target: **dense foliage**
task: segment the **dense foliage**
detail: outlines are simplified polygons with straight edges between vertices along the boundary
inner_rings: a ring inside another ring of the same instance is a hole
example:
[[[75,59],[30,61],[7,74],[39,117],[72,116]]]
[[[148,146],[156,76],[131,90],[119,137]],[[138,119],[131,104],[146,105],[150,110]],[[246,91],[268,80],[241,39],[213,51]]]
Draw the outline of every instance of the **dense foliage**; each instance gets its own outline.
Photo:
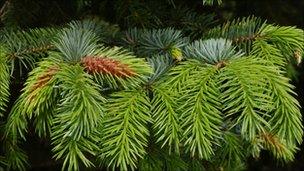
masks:
[[[28,134],[35,134],[41,139],[48,142],[52,149],[53,158],[61,164],[63,170],[80,170],[91,167],[128,170],[243,170],[246,166],[246,158],[251,157],[258,158],[262,150],[269,151],[276,160],[284,162],[292,162],[299,146],[302,142],[303,128],[299,103],[290,80],[294,73],[290,71],[301,59],[304,49],[304,30],[291,26],[279,26],[253,16],[236,19],[220,24],[214,14],[201,14],[189,9],[177,6],[178,1],[159,2],[159,8],[171,10],[160,10],[159,14],[151,15],[151,9],[141,8],[143,4],[136,0],[129,8],[124,7],[126,1],[116,1],[116,19],[120,26],[106,22],[99,17],[86,15],[85,19],[72,20],[65,24],[40,28],[30,28],[22,29],[15,26],[24,27],[23,23],[8,18],[14,16],[13,8],[18,8],[18,1],[8,1],[3,9],[7,10],[3,21],[5,26],[1,29],[0,56],[0,115],[3,119],[3,146],[0,160],[2,168],[16,170],[26,170],[30,165],[25,151],[22,150],[22,143],[29,141]],[[22,83],[23,87],[12,107],[9,106],[12,82],[17,80]],[[77,11],[81,12],[95,1],[76,1]],[[221,1],[204,0],[203,5],[220,4]],[[132,10],[126,18],[121,18],[124,14],[124,10]]]

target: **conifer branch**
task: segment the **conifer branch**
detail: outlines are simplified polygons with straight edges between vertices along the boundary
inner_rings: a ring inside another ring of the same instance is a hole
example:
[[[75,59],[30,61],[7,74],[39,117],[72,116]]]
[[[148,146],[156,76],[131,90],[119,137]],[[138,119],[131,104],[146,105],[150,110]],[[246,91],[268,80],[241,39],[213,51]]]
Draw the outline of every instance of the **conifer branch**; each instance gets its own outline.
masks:
[[[33,68],[35,64],[41,57],[45,57],[48,51],[54,49],[54,47],[51,42],[56,34],[57,34],[58,30],[53,28],[42,28],[38,29],[32,29],[25,31],[15,31],[11,30],[5,31],[3,37],[3,47],[5,51],[5,54],[9,63],[11,67],[11,71],[12,73],[19,62],[18,66],[22,66],[28,69]],[[21,72],[21,67],[20,70]]]
[[[86,157],[86,153],[93,155],[95,155],[97,150],[96,139],[92,138],[96,132],[97,127],[103,114],[104,109],[102,105],[105,103],[105,99],[99,94],[99,86],[92,81],[92,76],[84,72],[82,67],[78,65],[72,66],[66,65],[62,65],[60,70],[56,76],[60,84],[59,86],[62,94],[62,98],[56,112],[57,113],[54,118],[54,123],[52,126],[52,143],[54,146],[53,151],[55,154],[56,159],[64,158],[64,161],[62,169],[68,168],[68,170],[79,170],[79,160],[87,167],[93,166],[93,163]]]
[[[137,163],[139,159],[143,157],[146,153],[145,149],[148,144],[148,139],[149,133],[148,129],[147,124],[151,122],[150,109],[150,103],[148,98],[144,92],[140,90],[135,90],[131,91],[123,91],[116,93],[112,95],[107,106],[107,111],[103,119],[103,125],[102,129],[103,135],[101,143],[101,147],[100,158],[106,161],[109,167],[114,168],[119,168],[122,170],[126,170],[130,169],[133,170],[137,167]]]
[[[180,93],[179,103],[181,104],[180,108],[178,109],[181,114],[180,118],[181,128],[183,130],[182,135],[183,138],[182,141],[187,151],[189,151],[191,156],[196,156],[204,159],[208,159],[214,154],[213,147],[216,143],[217,139],[220,134],[220,126],[222,121],[222,117],[220,115],[219,107],[221,106],[218,100],[219,90],[216,84],[215,79],[215,74],[217,73],[217,69],[212,66],[206,66],[195,72],[187,78],[185,85]],[[194,78],[198,78],[198,76],[202,79],[192,79]]]
[[[8,101],[9,101],[9,97],[10,93],[9,91],[10,81],[9,69],[5,55],[0,46],[0,81],[1,79],[0,86],[0,117],[4,116],[4,113],[6,109]]]
[[[243,137],[244,138],[253,141],[258,134],[265,131],[270,129],[270,126],[266,119],[269,115],[269,112],[272,108],[272,103],[270,93],[266,88],[267,84],[262,74],[259,74],[260,68],[263,67],[263,63],[259,63],[257,60],[249,58],[241,58],[231,61],[224,69],[223,67],[220,80],[221,84],[222,94],[221,98],[224,105],[224,110],[227,114],[226,113],[227,118],[228,118],[236,114],[240,116],[235,117],[235,123],[240,125],[241,129],[240,131]]]
[[[301,122],[302,121],[299,102],[294,98],[295,92],[293,91],[294,87],[289,83],[289,79],[282,76],[278,70],[270,70],[265,68],[260,70],[267,78],[269,86],[269,90],[271,90],[271,96],[273,100],[274,109],[272,115],[273,115],[269,122],[271,126],[271,133],[274,134],[280,138],[285,140],[287,147],[292,147],[296,144],[302,143],[303,130],[303,126]]]
[[[0,116],[2,116],[9,98],[9,71],[14,72],[18,63],[27,69],[37,65],[29,74],[21,94],[10,112],[5,128],[5,148],[7,164],[10,169],[25,170],[27,161],[24,152],[18,147],[33,124],[39,137],[48,138],[50,134],[55,159],[62,161],[62,170],[79,170],[83,167],[95,167],[95,157],[101,159],[98,164],[104,164],[112,169],[129,170],[141,169],[154,170],[174,169],[187,170],[202,169],[205,161],[217,168],[230,170],[243,168],[245,158],[249,155],[257,157],[262,149],[268,150],[279,160],[292,161],[298,145],[302,142],[303,128],[299,103],[295,98],[294,88],[284,74],[285,66],[290,59],[295,58],[299,61],[304,50],[303,30],[292,27],[285,27],[270,25],[255,17],[249,17],[232,21],[211,30],[203,37],[207,40],[199,40],[189,43],[190,38],[183,33],[195,37],[203,32],[189,33],[201,28],[190,28],[197,15],[189,12],[188,16],[182,17],[181,31],[172,28],[158,29],[131,29],[124,37],[124,43],[133,53],[117,46],[107,47],[99,43],[113,43],[119,27],[97,20],[72,21],[63,29],[33,29],[13,32],[3,31],[0,50]],[[216,1],[203,1],[210,4]]]
[[[151,110],[152,112],[152,117],[154,121],[153,127],[155,132],[156,142],[160,142],[161,143],[161,147],[163,148],[167,146],[169,147],[169,152],[173,151],[179,153],[180,143],[181,139],[180,116],[178,112],[177,114],[176,107],[176,95],[173,93],[167,90],[167,87],[163,86],[154,86],[153,89],[153,98],[151,102],[152,106]]]

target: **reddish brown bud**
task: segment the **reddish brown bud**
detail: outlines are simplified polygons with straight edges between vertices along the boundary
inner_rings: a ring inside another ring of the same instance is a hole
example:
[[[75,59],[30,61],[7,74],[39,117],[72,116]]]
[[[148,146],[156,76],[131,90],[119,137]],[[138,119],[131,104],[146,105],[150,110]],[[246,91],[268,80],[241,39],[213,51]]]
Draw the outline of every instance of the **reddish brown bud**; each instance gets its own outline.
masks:
[[[119,77],[130,77],[136,75],[136,73],[130,68],[125,64],[124,64],[117,60],[103,57],[87,56],[88,57],[84,57],[81,62],[82,64],[89,73],[100,73],[113,75]]]

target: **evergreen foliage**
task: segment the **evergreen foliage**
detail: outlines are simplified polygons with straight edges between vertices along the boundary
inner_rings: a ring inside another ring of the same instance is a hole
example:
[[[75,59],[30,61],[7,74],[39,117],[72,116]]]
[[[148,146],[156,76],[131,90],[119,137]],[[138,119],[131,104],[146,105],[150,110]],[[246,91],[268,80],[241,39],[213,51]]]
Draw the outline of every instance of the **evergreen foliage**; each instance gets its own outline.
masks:
[[[304,30],[295,27],[274,25],[255,17],[248,17],[231,21],[211,29],[199,28],[204,21],[210,27],[216,23],[212,15],[201,15],[185,10],[188,15],[183,18],[184,22],[180,27],[176,27],[174,22],[167,24],[165,28],[150,28],[141,19],[142,27],[134,27],[122,32],[118,26],[96,18],[73,21],[61,26],[49,28],[38,28],[23,30],[2,30],[0,49],[0,117],[6,116],[3,145],[4,155],[0,160],[7,169],[26,170],[29,164],[27,156],[21,148],[32,126],[38,137],[48,140],[52,147],[53,157],[61,163],[63,170],[81,170],[85,167],[107,167],[113,170],[211,170],[244,170],[246,158],[252,156],[258,158],[262,150],[268,150],[276,159],[286,162],[293,161],[299,146],[302,142],[303,128],[299,102],[295,98],[294,88],[286,74],[286,66],[294,60],[299,60],[304,50]],[[7,108],[10,97],[10,81],[17,71],[26,79],[20,95],[9,112]],[[221,1],[203,0],[204,4],[222,3]],[[77,1],[82,7],[88,1]],[[159,18],[159,26],[167,20]],[[202,22],[195,22],[196,17]],[[146,14],[150,11],[142,9]],[[174,1],[167,2],[174,5]]]

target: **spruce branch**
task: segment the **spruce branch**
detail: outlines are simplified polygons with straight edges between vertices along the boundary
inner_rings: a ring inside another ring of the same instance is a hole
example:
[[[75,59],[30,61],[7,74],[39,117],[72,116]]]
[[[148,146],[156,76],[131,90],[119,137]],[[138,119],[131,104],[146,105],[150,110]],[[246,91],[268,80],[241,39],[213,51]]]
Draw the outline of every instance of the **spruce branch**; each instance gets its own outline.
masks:
[[[32,118],[34,115],[37,119],[35,121],[35,128],[39,136],[47,136],[50,132],[50,128],[52,124],[52,111],[54,108],[53,104],[55,103],[56,95],[53,87],[55,83],[55,80],[52,75],[48,75],[49,69],[52,67],[56,66],[56,62],[50,60],[40,62],[39,66],[32,71],[25,85],[22,95],[18,98],[11,111],[9,115],[5,130],[5,140],[6,144],[5,149],[8,160],[9,165],[7,166],[14,169],[25,170],[26,165],[26,157],[24,153],[18,146],[20,138],[25,139],[25,135],[27,132],[28,123],[27,118]],[[39,83],[41,78],[46,78],[46,76],[49,77],[47,83],[45,80],[43,86],[37,87],[37,83]],[[34,86],[37,89],[33,89]]]
[[[258,134],[265,131],[270,129],[270,126],[266,118],[270,117],[269,116],[269,111],[272,110],[272,99],[270,95],[270,90],[267,89],[267,83],[260,71],[263,67],[263,63],[259,63],[256,59],[246,58],[241,58],[230,61],[228,65],[222,69],[220,76],[221,87],[222,93],[221,97],[224,107],[224,111],[226,111],[226,118],[230,117],[235,118],[235,123],[241,126],[240,131],[243,137],[244,138],[253,141]],[[233,116],[238,115],[235,117]]]
[[[178,109],[181,114],[180,118],[181,128],[183,130],[182,135],[183,138],[182,141],[187,151],[189,151],[191,156],[198,156],[199,158],[208,159],[214,154],[213,149],[213,145],[215,145],[218,137],[220,134],[220,126],[222,121],[222,117],[220,116],[220,112],[218,107],[221,106],[218,100],[219,90],[217,84],[215,80],[215,74],[217,73],[217,69],[212,66],[208,66],[204,67],[201,67],[200,70],[194,72],[190,75],[185,84],[180,94],[181,94],[178,100],[181,105],[179,109]]]
[[[148,145],[148,141],[147,137],[149,136],[148,126],[147,124],[151,122],[150,109],[151,108],[149,100],[145,93],[141,90],[133,90],[129,91],[123,91],[112,94],[106,107],[107,109],[105,115],[102,120],[102,130],[103,134],[101,144],[100,159],[107,161],[108,166],[114,169],[114,168],[118,167],[122,170],[126,170],[130,169],[133,170],[137,167],[137,163],[139,159],[143,157],[146,153],[145,149]]]
[[[169,152],[173,151],[179,153],[179,148],[181,139],[180,116],[178,112],[177,114],[176,107],[176,95],[172,92],[168,91],[167,87],[165,86],[161,86],[157,85],[159,86],[153,86],[153,98],[151,102],[152,106],[151,111],[152,111],[153,125],[154,133],[155,131],[156,142],[160,142],[162,148],[168,146],[169,148]]]
[[[229,21],[222,25],[208,31],[204,37],[207,38],[224,38],[230,40],[235,44],[241,49],[248,53],[250,52],[252,42],[264,36],[260,33],[266,25],[266,21],[263,21],[259,18],[253,16],[249,16],[249,17],[240,18],[230,21]]]
[[[25,31],[13,31],[8,30],[4,32],[3,39],[4,37],[3,43],[3,47],[5,50],[6,56],[11,67],[12,73],[15,69],[16,65],[19,65],[29,69],[34,67],[35,62],[39,61],[41,57],[45,55],[47,51],[55,48],[52,44],[53,37],[57,34],[58,30],[54,28],[41,28],[39,29],[32,29]]]
[[[0,81],[1,79],[0,86],[0,117],[4,116],[3,112],[4,113],[6,109],[10,94],[9,89],[10,81],[9,68],[6,57],[5,58],[5,53],[3,52],[1,46],[0,48]]]
[[[73,66],[67,65],[62,65],[60,70],[56,76],[59,82],[59,87],[62,96],[60,102],[60,104],[56,110],[56,114],[54,118],[54,123],[52,127],[52,143],[54,146],[53,151],[57,160],[63,157],[64,161],[62,169],[68,168],[70,170],[79,170],[79,164],[78,160],[80,160],[86,167],[93,166],[93,163],[86,157],[85,152],[95,156],[97,150],[96,141],[93,137],[100,119],[103,114],[104,109],[102,105],[105,103],[105,99],[99,94],[100,87],[95,83],[93,82],[92,78],[89,74],[85,73],[82,67],[78,65]]]
[[[80,63],[82,67],[84,67],[87,72],[93,75],[96,81],[105,89],[114,89],[132,87],[137,86],[145,80],[146,80],[147,75],[151,74],[151,70],[148,64],[142,59],[137,58],[131,53],[127,51],[117,47],[109,48],[101,47],[98,43],[98,39],[94,33],[90,30],[86,29],[78,29],[79,25],[72,25],[68,28],[64,29],[61,34],[59,34],[57,39],[54,43],[59,50],[61,54],[59,57],[62,60],[69,63]]]
[[[243,49],[248,55],[252,49],[252,44],[256,41],[264,41],[272,45],[281,52],[282,56],[290,60],[290,59],[297,50],[301,52],[303,51],[303,44],[304,37],[303,30],[294,27],[284,26],[275,26],[271,24],[267,24],[265,20],[264,22],[260,19],[252,16],[250,17],[240,18],[224,24],[215,28],[210,30],[205,36],[207,38],[222,37],[230,40],[241,49]],[[264,56],[268,54],[262,55]]]
[[[18,137],[18,132],[24,139],[23,131],[14,131],[15,129],[24,128],[25,130],[26,124],[25,118],[28,117],[30,120],[33,116],[37,117],[41,116],[40,120],[36,122],[36,130],[40,136],[49,134],[51,122],[49,117],[52,117],[51,113],[53,104],[56,103],[56,89],[54,89],[56,82],[56,78],[53,77],[59,69],[58,63],[54,60],[47,60],[40,63],[38,67],[33,70],[30,75],[25,84],[22,95],[18,98],[16,103],[13,107],[8,120],[7,129],[8,132],[14,132],[13,135]],[[42,120],[44,118],[47,120]],[[24,118],[21,120],[19,119]]]
[[[287,146],[293,147],[297,142],[298,144],[302,143],[303,128],[301,116],[299,102],[295,98],[294,86],[289,83],[289,79],[283,76],[281,72],[276,69],[275,68],[271,70],[265,68],[260,70],[267,78],[269,86],[269,90],[271,91],[271,95],[274,107],[275,107],[272,114],[272,118],[269,121],[271,128],[271,133],[286,141]]]
[[[55,159],[63,162],[62,170],[79,170],[82,166],[91,167],[96,164],[92,161],[96,156],[111,169],[129,170],[144,169],[172,170],[203,169],[203,161],[219,166],[223,169],[232,170],[243,166],[244,150],[256,158],[262,149],[269,150],[278,160],[292,161],[298,145],[302,142],[303,128],[299,103],[295,98],[294,88],[284,76],[284,67],[291,58],[300,59],[303,52],[303,30],[292,27],[285,27],[270,25],[253,16],[235,20],[212,30],[206,34],[206,40],[198,40],[189,44],[189,38],[183,34],[201,29],[191,23],[182,23],[180,27],[183,31],[176,30],[172,28],[160,29],[133,29],[127,32],[123,43],[138,55],[118,47],[105,47],[99,44],[114,40],[118,28],[98,20],[73,21],[58,34],[58,29],[37,29],[13,32],[5,31],[0,49],[0,110],[4,110],[9,97],[9,70],[14,71],[17,63],[29,68],[38,65],[29,75],[21,94],[10,112],[5,129],[6,154],[9,168],[22,170],[26,169],[26,157],[18,146],[25,137],[33,120],[36,133],[41,137],[46,137],[50,134]],[[198,15],[189,13],[188,19],[193,22]],[[46,57],[40,63],[41,57]],[[213,159],[219,159],[216,163]]]
[[[284,56],[289,57],[289,58],[294,56],[293,55],[298,49],[301,53],[302,52],[304,51],[304,31],[295,27],[285,26],[278,26],[268,25],[261,31],[261,35],[263,35],[264,39],[272,44],[274,44],[281,52]]]

